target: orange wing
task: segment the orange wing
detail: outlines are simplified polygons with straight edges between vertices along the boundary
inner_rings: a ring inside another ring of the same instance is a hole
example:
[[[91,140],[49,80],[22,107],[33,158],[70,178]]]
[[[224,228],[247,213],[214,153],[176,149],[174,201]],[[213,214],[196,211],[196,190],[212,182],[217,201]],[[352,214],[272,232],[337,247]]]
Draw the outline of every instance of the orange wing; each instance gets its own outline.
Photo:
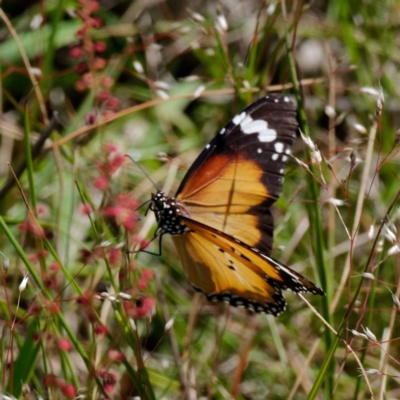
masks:
[[[191,167],[182,182],[176,194],[177,201],[185,206],[188,217],[225,233],[247,244],[255,247],[267,254],[271,253],[273,233],[273,219],[269,208],[280,195],[283,179],[284,168],[290,152],[290,147],[296,137],[297,126],[295,107],[288,97],[280,94],[273,94],[255,102],[234,118],[214,138],[206,147]]]
[[[189,281],[196,290],[200,291],[211,301],[223,301],[237,307],[244,307],[256,312],[270,314],[277,316],[285,310],[286,303],[281,290],[291,290],[295,292],[308,292],[323,295],[323,291],[307,279],[289,268],[279,263],[257,249],[249,246],[217,230],[190,219],[184,218],[184,223],[190,231],[182,235],[173,236],[173,240],[176,246],[186,274]]]

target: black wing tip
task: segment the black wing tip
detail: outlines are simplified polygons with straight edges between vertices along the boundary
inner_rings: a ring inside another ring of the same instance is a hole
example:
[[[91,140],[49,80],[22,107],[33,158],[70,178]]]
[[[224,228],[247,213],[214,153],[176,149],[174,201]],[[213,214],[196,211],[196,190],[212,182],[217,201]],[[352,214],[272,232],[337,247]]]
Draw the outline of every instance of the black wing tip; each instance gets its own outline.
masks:
[[[289,94],[281,93],[277,92],[273,92],[265,95],[266,96],[261,97],[248,105],[243,111],[255,110],[263,105],[267,104],[277,106],[272,108],[275,109],[275,108],[296,111],[297,107],[297,103],[296,99],[293,95]]]

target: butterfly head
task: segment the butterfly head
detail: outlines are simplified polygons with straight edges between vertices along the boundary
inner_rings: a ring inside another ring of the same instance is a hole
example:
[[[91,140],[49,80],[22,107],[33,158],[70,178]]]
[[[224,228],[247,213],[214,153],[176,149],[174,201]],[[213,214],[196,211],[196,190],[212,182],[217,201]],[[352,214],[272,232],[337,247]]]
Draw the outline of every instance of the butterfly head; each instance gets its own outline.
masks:
[[[173,197],[168,197],[164,192],[160,191],[155,194],[152,194],[152,198],[150,208],[155,214],[159,227],[161,234],[168,233],[174,235],[178,235],[182,234],[188,230],[186,226],[182,220],[181,216],[187,214],[185,207],[180,203]]]

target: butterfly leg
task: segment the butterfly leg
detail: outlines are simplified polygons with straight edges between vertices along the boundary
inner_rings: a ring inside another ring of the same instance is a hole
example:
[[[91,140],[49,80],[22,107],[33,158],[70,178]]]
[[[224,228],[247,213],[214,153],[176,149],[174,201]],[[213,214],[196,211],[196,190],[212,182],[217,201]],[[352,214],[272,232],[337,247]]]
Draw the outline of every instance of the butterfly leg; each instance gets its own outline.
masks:
[[[161,231],[161,233],[160,233],[158,228],[155,233],[152,238],[151,240],[150,238],[149,244],[154,241],[158,236],[159,239],[158,243],[159,249],[158,247],[158,252],[153,252],[146,250],[145,251],[145,247],[139,248],[140,249],[133,251],[129,251],[131,250],[126,251],[127,254],[134,253],[143,252],[151,255],[160,256],[162,255],[162,237],[164,233],[164,232]]]

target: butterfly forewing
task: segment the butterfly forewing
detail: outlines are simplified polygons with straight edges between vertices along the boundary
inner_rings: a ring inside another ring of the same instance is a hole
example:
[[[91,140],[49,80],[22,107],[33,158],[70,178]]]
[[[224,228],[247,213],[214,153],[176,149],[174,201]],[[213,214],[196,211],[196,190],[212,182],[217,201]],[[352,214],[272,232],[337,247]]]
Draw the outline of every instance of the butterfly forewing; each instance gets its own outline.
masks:
[[[228,234],[269,254],[272,248],[273,220],[269,209],[279,196],[281,192],[284,168],[290,153],[290,147],[296,137],[297,124],[295,106],[289,97],[281,94],[272,94],[257,101],[233,118],[214,138],[206,147],[188,171],[177,192],[176,198],[189,209],[191,218]]]

